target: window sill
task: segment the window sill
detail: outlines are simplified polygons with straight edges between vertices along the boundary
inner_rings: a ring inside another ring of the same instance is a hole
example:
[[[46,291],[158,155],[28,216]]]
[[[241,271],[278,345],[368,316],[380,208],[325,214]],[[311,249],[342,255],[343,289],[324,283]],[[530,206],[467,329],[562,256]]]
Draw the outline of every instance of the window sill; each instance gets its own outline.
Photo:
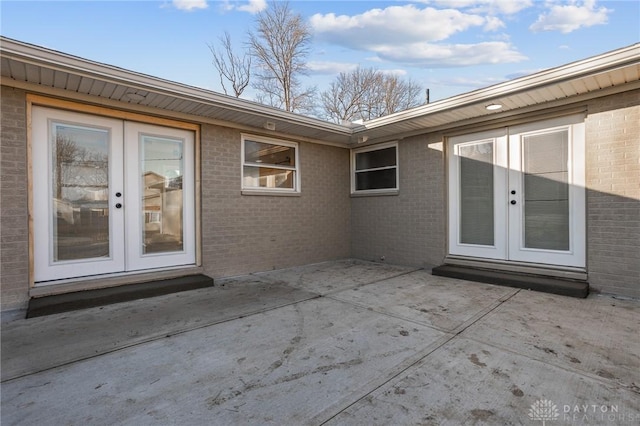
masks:
[[[242,190],[241,193],[242,195],[253,196],[272,196],[293,197],[297,197],[301,196],[301,192],[283,192],[279,191],[261,190]]]
[[[395,189],[393,190],[374,190],[355,192],[351,193],[351,198],[363,197],[386,196],[398,196],[399,194],[399,190]]]

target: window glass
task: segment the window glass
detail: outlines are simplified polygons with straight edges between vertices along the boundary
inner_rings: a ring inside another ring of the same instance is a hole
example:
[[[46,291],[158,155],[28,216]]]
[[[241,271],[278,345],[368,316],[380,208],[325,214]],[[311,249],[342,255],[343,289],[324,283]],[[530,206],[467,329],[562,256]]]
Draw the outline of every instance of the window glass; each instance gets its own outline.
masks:
[[[397,145],[391,146],[387,145],[380,148],[373,147],[367,150],[360,150],[352,152],[354,169],[352,178],[353,182],[352,187],[354,192],[365,191],[390,191],[397,190],[398,186],[397,178]]]
[[[397,165],[396,164],[396,147],[390,147],[373,151],[364,152],[356,154],[356,170],[363,170]]]
[[[289,142],[271,141],[262,140],[251,137],[243,137],[243,166],[242,189],[271,189],[277,191],[298,191],[297,176],[297,144]]]
[[[493,140],[458,146],[460,198],[460,243],[468,244],[494,246],[494,240],[494,151]]]
[[[358,173],[356,175],[356,190],[385,189],[391,189],[396,188],[396,173],[395,169],[387,169],[376,171],[370,171]]]
[[[276,165],[295,166],[295,147],[276,145],[268,143],[257,142],[249,140],[245,140],[245,162],[260,163],[272,165]]]

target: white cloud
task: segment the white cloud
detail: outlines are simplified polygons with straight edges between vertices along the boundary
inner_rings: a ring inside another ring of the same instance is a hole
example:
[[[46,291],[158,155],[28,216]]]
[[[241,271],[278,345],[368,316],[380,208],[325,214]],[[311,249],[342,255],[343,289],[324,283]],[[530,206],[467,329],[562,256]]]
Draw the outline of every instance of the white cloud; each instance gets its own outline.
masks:
[[[509,43],[495,41],[475,44],[461,44],[441,45],[425,43],[414,43],[401,46],[386,46],[377,51],[378,55],[385,60],[424,67],[437,67],[468,66],[482,64],[493,64],[517,62],[528,59],[512,47]]]
[[[514,62],[527,59],[509,43],[502,41],[487,42],[476,44],[435,44],[456,34],[472,29],[494,31],[505,26],[497,17],[468,14],[453,9],[439,10],[429,7],[420,9],[413,5],[393,6],[383,9],[373,9],[358,15],[314,14],[309,21],[317,40],[323,40],[352,49],[375,53],[380,60],[427,67],[460,66]]]
[[[197,9],[205,9],[208,7],[207,0],[173,0],[172,3],[174,7],[181,10],[191,11]]]
[[[440,10],[429,8],[418,9],[414,5],[394,6],[383,9],[373,9],[361,14],[352,16],[329,14],[315,14],[309,19],[316,38],[355,48],[370,48],[371,46],[422,41],[436,41],[443,40],[457,33],[473,27],[479,27],[487,23],[483,16],[467,14],[452,9]]]
[[[499,14],[512,15],[516,14],[522,10],[532,6],[534,0],[424,0],[421,2],[425,3],[434,4],[443,7],[447,7],[459,9],[469,9],[469,11],[473,13],[490,14]]]
[[[338,62],[318,61],[310,61],[306,64],[311,74],[315,74],[336,75],[342,72],[348,72],[353,70],[357,68],[358,64]]]
[[[267,0],[249,0],[247,4],[242,5],[236,7],[237,10],[247,12],[251,14],[255,14],[261,12],[267,8]]]
[[[392,76],[403,77],[407,75],[409,73],[405,70],[401,69],[380,69],[379,71],[383,74]]]
[[[528,28],[534,32],[547,31],[559,31],[566,34],[581,28],[595,25],[606,24],[608,21],[608,14],[612,11],[604,7],[596,8],[596,4],[595,0],[586,0],[582,2],[573,0],[568,4],[553,4],[548,13],[540,15],[535,23]]]
[[[506,26],[504,22],[498,18],[494,17],[487,17],[486,19],[486,23],[484,27],[485,31],[495,31]]]

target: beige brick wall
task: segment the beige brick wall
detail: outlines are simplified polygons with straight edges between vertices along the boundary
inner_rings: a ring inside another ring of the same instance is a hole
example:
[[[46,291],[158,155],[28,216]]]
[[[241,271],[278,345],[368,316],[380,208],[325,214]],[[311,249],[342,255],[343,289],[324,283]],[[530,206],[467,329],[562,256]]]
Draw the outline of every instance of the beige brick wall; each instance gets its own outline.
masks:
[[[26,108],[25,95],[23,91],[1,86],[0,118],[0,262],[1,310],[13,309],[26,307],[28,296],[28,221],[27,215],[28,205],[27,162],[26,127]]]
[[[386,263],[431,267],[442,263],[445,253],[445,223],[444,158],[442,148],[442,137],[438,135],[425,135],[400,141],[398,145],[400,185],[399,195],[352,197],[352,257],[375,261],[379,261],[383,255]]]
[[[597,291],[640,299],[640,90],[590,101],[588,108],[588,116],[586,120],[587,247],[587,267],[590,285]],[[384,255],[387,262],[419,266],[430,266],[440,264],[445,256],[446,244],[446,203],[444,181],[444,157],[441,152],[427,147],[442,139],[435,135],[423,135],[399,142],[400,170],[400,194],[396,196],[361,197],[352,199],[352,256],[359,258],[378,261]]]
[[[378,261],[384,255],[385,262],[428,267],[443,263],[446,245],[446,212],[445,165],[441,134],[419,135],[399,142],[400,194],[395,196],[349,197],[349,153],[348,149],[305,143],[300,144],[301,195],[296,197],[261,196],[242,195],[240,191],[240,131],[204,124],[202,130],[202,211],[203,261],[205,272],[216,278],[349,257]],[[591,101],[587,121],[587,186],[588,268],[590,284],[598,291],[640,298],[640,90]],[[1,137],[0,202],[0,279],[2,310],[25,307],[28,299],[28,251],[26,125],[25,94],[20,90],[2,87],[0,133]]]
[[[297,197],[241,195],[241,148],[240,131],[207,125],[202,128],[202,190],[203,262],[206,273],[214,277],[222,277],[268,270],[349,257],[350,247],[349,150],[340,148],[306,143],[299,144],[300,153],[301,195]]]
[[[603,98],[590,104],[588,117],[586,121],[586,163],[587,205],[588,269],[590,285],[595,289],[602,292],[640,298],[640,90]]]

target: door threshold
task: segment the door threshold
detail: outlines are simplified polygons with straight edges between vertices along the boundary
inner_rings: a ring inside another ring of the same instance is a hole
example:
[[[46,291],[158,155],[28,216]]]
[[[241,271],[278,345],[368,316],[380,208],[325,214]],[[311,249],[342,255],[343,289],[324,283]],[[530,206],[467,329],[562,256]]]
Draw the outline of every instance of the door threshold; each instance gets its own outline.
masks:
[[[577,280],[516,272],[457,265],[449,265],[445,264],[432,269],[433,275],[460,279],[537,291],[579,298],[586,298],[589,293],[589,283],[585,280]]]
[[[105,288],[81,291],[31,298],[28,305],[26,318],[30,318],[101,306],[163,295],[213,286],[214,282],[213,278],[199,274],[156,280]]]

